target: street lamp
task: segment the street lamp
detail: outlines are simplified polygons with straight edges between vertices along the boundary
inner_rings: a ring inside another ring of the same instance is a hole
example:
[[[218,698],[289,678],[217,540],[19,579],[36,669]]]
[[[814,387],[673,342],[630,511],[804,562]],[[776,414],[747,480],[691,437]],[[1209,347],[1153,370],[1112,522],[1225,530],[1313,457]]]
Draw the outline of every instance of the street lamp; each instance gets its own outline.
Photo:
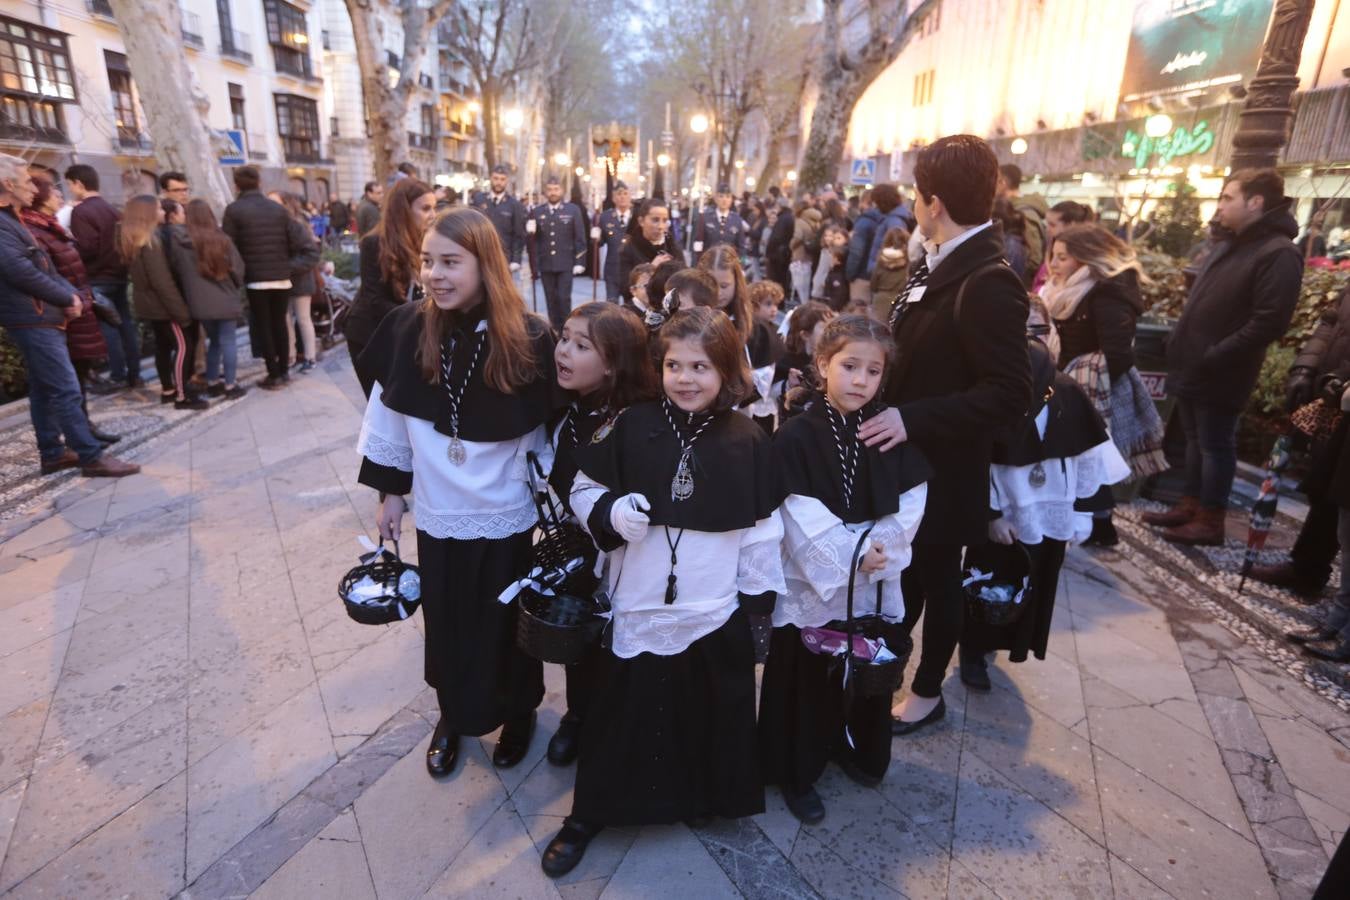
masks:
[[[506,111],[503,116],[503,122],[507,128],[514,130],[518,130],[523,126],[524,120],[524,113],[518,108],[513,108]]]
[[[746,175],[745,181],[747,188],[753,189],[756,184],[756,180],[754,176]]]
[[[1164,113],[1158,113],[1148,117],[1145,122],[1145,131],[1146,135],[1152,138],[1161,138],[1166,136],[1171,133],[1173,124],[1171,117]]]
[[[584,173],[585,169],[579,165],[575,167],[574,172],[577,177],[581,177]]]
[[[560,151],[553,156],[553,161],[558,167],[563,168],[569,166],[571,162],[570,158],[566,152]]]
[[[658,166],[663,168],[670,164],[670,156],[664,152],[658,154],[656,159]]]
[[[698,113],[692,116],[690,120],[690,130],[696,134],[702,134],[706,132],[709,126],[709,118],[704,114]]]
[[[787,172],[787,177],[788,181],[792,182],[796,182],[798,178],[798,174],[796,170],[792,169]]]
[[[1010,150],[1013,155],[1022,155],[1026,153],[1028,148],[1028,144],[1026,140],[1020,137],[1017,137],[1011,143]]]
[[[481,104],[476,100],[471,100],[467,105],[467,110],[470,114],[477,115],[481,110]]]

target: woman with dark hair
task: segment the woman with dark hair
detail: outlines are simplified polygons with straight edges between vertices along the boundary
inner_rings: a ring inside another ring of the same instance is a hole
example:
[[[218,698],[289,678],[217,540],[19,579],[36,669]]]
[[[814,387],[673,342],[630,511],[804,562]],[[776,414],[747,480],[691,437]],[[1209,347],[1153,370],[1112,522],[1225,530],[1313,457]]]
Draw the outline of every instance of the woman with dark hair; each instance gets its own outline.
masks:
[[[241,294],[244,284],[244,262],[234,244],[219,227],[209,203],[198,197],[188,202],[186,213],[186,224],[170,229],[168,244],[171,265],[193,318],[203,326],[209,342],[205,362],[205,376],[210,396],[234,399],[247,392],[236,381],[237,361],[236,326],[242,311]]]
[[[165,212],[158,199],[148,194],[130,199],[125,207],[118,237],[119,253],[126,264],[133,293],[132,301],[137,318],[151,323],[155,339],[155,365],[161,381],[161,403],[173,403],[177,409],[205,409],[208,404],[206,400],[187,391],[196,339],[196,327],[170,267],[165,245],[167,233],[163,223]]]
[[[51,258],[58,273],[78,291],[83,302],[80,315],[65,321],[65,334],[68,351],[80,383],[82,398],[81,405],[88,419],[86,383],[95,364],[108,356],[108,350],[94,312],[92,294],[84,265],[71,235],[57,220],[56,215],[65,200],[48,175],[34,172],[32,176],[35,190],[32,202],[19,211],[20,218],[34,238]],[[106,445],[120,441],[120,436],[100,431],[89,419],[90,431],[94,438]]]
[[[631,303],[632,297],[627,287],[631,268],[647,262],[657,268],[669,259],[683,262],[684,257],[670,230],[671,221],[669,207],[663,199],[649,197],[639,207],[636,215],[632,217],[620,254],[618,282],[624,286],[623,300]],[[649,295],[650,304],[659,305],[661,297]]]
[[[542,663],[525,655],[515,643],[517,606],[499,603],[498,594],[528,571],[537,515],[525,477],[527,453],[544,451],[557,395],[553,340],[547,322],[529,314],[515,287],[497,231],[484,213],[460,206],[441,213],[422,238],[416,275],[425,294],[420,300],[398,304],[380,321],[357,363],[372,385],[357,448],[363,457],[358,481],[383,493],[377,524],[382,540],[399,540],[406,495],[412,492],[417,506],[417,541],[426,642],[425,679],[437,694],[441,714],[425,760],[431,776],[445,776],[455,767],[460,735],[484,735],[502,728],[492,759],[499,769],[518,764],[527,751],[544,689]],[[430,190],[415,195],[432,203]]]
[[[435,197],[431,187],[413,177],[398,180],[387,193],[380,207],[380,220],[360,241],[360,286],[345,326],[348,349],[365,396],[370,397],[374,376],[363,369],[359,361],[366,345],[385,315],[415,298],[422,239],[435,214]]]
[[[1073,225],[1092,222],[1094,218],[1093,211],[1089,206],[1068,200],[1058,202],[1048,210],[1045,217],[1047,250],[1045,258],[1034,278],[1031,288],[1032,293],[1039,293],[1050,276],[1049,268],[1050,254],[1048,249],[1060,232]]]

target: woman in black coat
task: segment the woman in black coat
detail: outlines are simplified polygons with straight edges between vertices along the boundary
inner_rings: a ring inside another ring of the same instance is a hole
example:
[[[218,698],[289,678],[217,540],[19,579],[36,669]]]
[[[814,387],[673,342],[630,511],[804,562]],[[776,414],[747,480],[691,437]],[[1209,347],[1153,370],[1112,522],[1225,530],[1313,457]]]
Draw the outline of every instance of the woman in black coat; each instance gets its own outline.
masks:
[[[647,198],[639,208],[636,216],[632,217],[620,253],[618,281],[621,286],[623,300],[627,303],[633,302],[629,286],[629,276],[632,269],[639,264],[647,263],[657,267],[669,258],[683,263],[684,256],[671,232],[669,208],[664,200],[657,198]],[[649,302],[653,305],[659,305],[661,298],[649,295]]]
[[[411,298],[419,270],[422,238],[435,215],[435,196],[431,187],[415,179],[409,178],[398,181],[384,199],[378,224],[360,241],[360,284],[356,298],[348,315],[344,331],[356,374],[365,395],[369,398],[375,377],[358,363],[359,358],[383,318]]]

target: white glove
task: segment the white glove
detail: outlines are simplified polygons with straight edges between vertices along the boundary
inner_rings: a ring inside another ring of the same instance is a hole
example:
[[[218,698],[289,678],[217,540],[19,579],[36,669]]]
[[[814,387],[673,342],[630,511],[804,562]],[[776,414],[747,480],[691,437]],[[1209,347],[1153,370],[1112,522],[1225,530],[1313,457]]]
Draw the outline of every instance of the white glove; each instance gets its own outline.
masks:
[[[590,235],[593,240],[599,240],[601,237],[601,229],[597,226],[593,226],[590,231]]]
[[[509,265],[509,270],[513,273],[517,272],[521,269],[521,264],[516,262],[510,262]]]
[[[703,241],[695,241],[693,245],[693,252],[698,253],[703,250]]]
[[[631,493],[618,498],[611,507],[610,518],[611,525],[617,534],[629,543],[638,542],[645,538],[649,525],[649,519],[645,512],[650,511],[650,504],[644,495]]]
[[[988,529],[989,538],[994,542],[1006,545],[1011,545],[1017,540],[1015,528],[1004,516],[990,522]]]
[[[535,219],[528,219],[525,224],[525,229],[527,233],[533,235],[536,231],[537,226]]]
[[[572,273],[575,275],[581,275],[584,271],[584,266],[580,265],[573,266]]]

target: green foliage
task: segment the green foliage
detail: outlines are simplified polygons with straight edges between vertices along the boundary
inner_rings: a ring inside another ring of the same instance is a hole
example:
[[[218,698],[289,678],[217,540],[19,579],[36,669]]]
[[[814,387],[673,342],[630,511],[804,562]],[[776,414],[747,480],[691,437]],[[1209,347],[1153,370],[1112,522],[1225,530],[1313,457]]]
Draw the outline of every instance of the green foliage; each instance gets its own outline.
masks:
[[[335,276],[344,280],[350,280],[359,276],[359,255],[347,253],[335,248],[327,248],[322,251],[322,260],[334,262]]]
[[[1200,206],[1195,187],[1189,184],[1183,174],[1169,188],[1167,196],[1160,200],[1150,221],[1151,227],[1144,240],[1148,247],[1176,257],[1183,257],[1204,235],[1204,225],[1200,216]]]
[[[1151,282],[1141,284],[1141,293],[1145,311],[1153,318],[1178,318],[1187,293],[1183,269],[1186,260],[1175,258],[1164,253],[1140,250],[1138,254],[1140,262]]]
[[[1297,352],[1296,347],[1277,345],[1271,347],[1267,353],[1254,390],[1247,406],[1247,413],[1268,417],[1280,417],[1285,411],[1285,384],[1289,369],[1292,365]]]
[[[0,329],[0,399],[6,400],[23,396],[27,393],[26,370],[20,351],[4,329]]]

